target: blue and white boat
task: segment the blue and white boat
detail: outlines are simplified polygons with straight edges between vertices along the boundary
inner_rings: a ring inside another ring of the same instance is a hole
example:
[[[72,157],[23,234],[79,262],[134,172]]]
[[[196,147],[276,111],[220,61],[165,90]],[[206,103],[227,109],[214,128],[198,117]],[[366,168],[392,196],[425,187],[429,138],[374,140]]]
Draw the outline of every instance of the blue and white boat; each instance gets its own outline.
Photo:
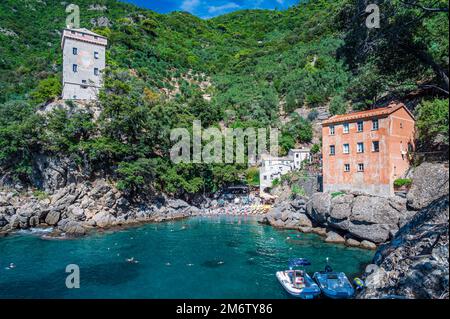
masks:
[[[327,259],[327,266],[325,267],[325,271],[315,272],[313,276],[314,279],[318,284],[322,292],[326,297],[334,299],[347,299],[353,297],[355,291],[353,287],[344,272],[335,272],[328,264],[328,257]]]
[[[289,261],[289,270],[282,271],[278,271],[276,274],[277,279],[286,291],[291,295],[298,298],[307,299],[314,299],[320,295],[320,290],[318,286],[314,281],[307,273],[303,268],[310,265],[309,261],[303,258],[297,258]],[[295,270],[299,267],[303,269]]]

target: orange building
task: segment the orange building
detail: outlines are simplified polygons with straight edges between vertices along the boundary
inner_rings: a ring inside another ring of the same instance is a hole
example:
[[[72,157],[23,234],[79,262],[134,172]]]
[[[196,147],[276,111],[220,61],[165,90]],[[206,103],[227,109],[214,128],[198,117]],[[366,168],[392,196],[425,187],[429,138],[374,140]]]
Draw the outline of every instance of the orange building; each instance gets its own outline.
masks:
[[[344,191],[360,191],[371,194],[385,196],[394,195],[393,183],[395,179],[403,177],[410,166],[409,159],[409,154],[414,148],[415,124],[415,118],[404,104],[391,104],[387,107],[353,113],[333,116],[322,123],[322,136],[323,176],[323,188],[325,192]]]

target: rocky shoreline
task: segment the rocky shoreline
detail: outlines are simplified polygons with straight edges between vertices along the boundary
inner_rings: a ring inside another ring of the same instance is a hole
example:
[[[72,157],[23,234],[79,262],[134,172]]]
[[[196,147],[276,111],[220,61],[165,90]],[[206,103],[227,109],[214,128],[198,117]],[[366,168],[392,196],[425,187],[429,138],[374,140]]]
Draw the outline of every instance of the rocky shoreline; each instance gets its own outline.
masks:
[[[351,247],[358,247],[368,249],[376,249],[380,245],[393,240],[400,229],[408,223],[417,213],[435,200],[449,193],[448,180],[449,173],[448,164],[441,164],[423,163],[410,174],[414,176],[412,185],[406,197],[397,196],[387,197],[380,197],[357,192],[315,193],[309,198],[305,197],[283,198],[277,201],[269,213],[263,218],[263,222],[278,228],[295,229],[305,233],[315,233],[324,237],[326,242],[344,244]]]
[[[354,192],[330,193],[316,193],[309,197],[279,198],[268,212],[262,205],[238,205],[230,204],[220,207],[213,200],[202,199],[194,206],[180,199],[173,199],[163,195],[152,196],[150,200],[129,201],[126,196],[105,179],[98,179],[92,182],[73,182],[49,194],[41,192],[19,192],[9,189],[0,191],[0,237],[19,230],[52,227],[53,231],[45,235],[46,238],[68,239],[83,236],[93,231],[109,231],[154,222],[160,222],[196,216],[234,215],[243,216],[257,216],[259,222],[278,228],[293,229],[306,233],[315,233],[323,237],[326,242],[344,244],[348,246],[377,250],[372,264],[367,266],[365,274],[366,288],[359,298],[383,298],[387,296],[398,296],[406,298],[448,298],[448,270],[449,170],[448,163],[435,164],[425,163],[414,169],[412,186],[405,197],[396,196],[385,198]]]
[[[175,199],[162,195],[154,196],[150,199],[131,202],[118,190],[104,179],[98,179],[93,182],[73,183],[60,189],[51,195],[29,191],[22,193],[11,191],[0,191],[0,237],[14,231],[27,229],[52,227],[53,231],[45,236],[55,238],[71,238],[83,236],[94,230],[116,229],[148,223],[161,222],[197,216],[231,215],[240,216],[260,216],[267,210],[263,205],[237,204],[227,204],[220,206],[214,201],[206,200],[198,207],[190,204],[180,199]]]

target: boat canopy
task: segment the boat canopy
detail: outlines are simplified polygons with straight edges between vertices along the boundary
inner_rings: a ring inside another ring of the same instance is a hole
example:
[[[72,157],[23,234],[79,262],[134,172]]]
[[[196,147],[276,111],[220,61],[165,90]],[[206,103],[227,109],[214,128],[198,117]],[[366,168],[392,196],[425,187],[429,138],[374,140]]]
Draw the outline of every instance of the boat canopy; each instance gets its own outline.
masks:
[[[294,258],[296,259],[292,259],[289,261],[289,265],[290,269],[291,269],[297,266],[308,266],[312,264],[306,259],[304,258]]]

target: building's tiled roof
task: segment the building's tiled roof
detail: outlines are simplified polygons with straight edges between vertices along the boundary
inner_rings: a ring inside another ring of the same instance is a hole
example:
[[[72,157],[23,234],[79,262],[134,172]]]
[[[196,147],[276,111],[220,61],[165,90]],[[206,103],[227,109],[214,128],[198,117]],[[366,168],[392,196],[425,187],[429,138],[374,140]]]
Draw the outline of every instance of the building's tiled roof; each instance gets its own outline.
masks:
[[[347,114],[337,115],[333,116],[326,120],[322,122],[322,125],[325,125],[333,123],[337,123],[347,121],[351,121],[368,118],[374,117],[378,117],[387,116],[401,108],[404,108],[410,115],[414,120],[414,117],[406,107],[403,103],[392,103],[387,107],[380,108],[369,110],[356,112]]]
[[[66,30],[78,32],[88,34],[93,36],[102,37],[100,38],[105,38],[104,36],[100,35],[89,30],[85,28],[77,28],[71,29],[70,28],[66,29]]]

